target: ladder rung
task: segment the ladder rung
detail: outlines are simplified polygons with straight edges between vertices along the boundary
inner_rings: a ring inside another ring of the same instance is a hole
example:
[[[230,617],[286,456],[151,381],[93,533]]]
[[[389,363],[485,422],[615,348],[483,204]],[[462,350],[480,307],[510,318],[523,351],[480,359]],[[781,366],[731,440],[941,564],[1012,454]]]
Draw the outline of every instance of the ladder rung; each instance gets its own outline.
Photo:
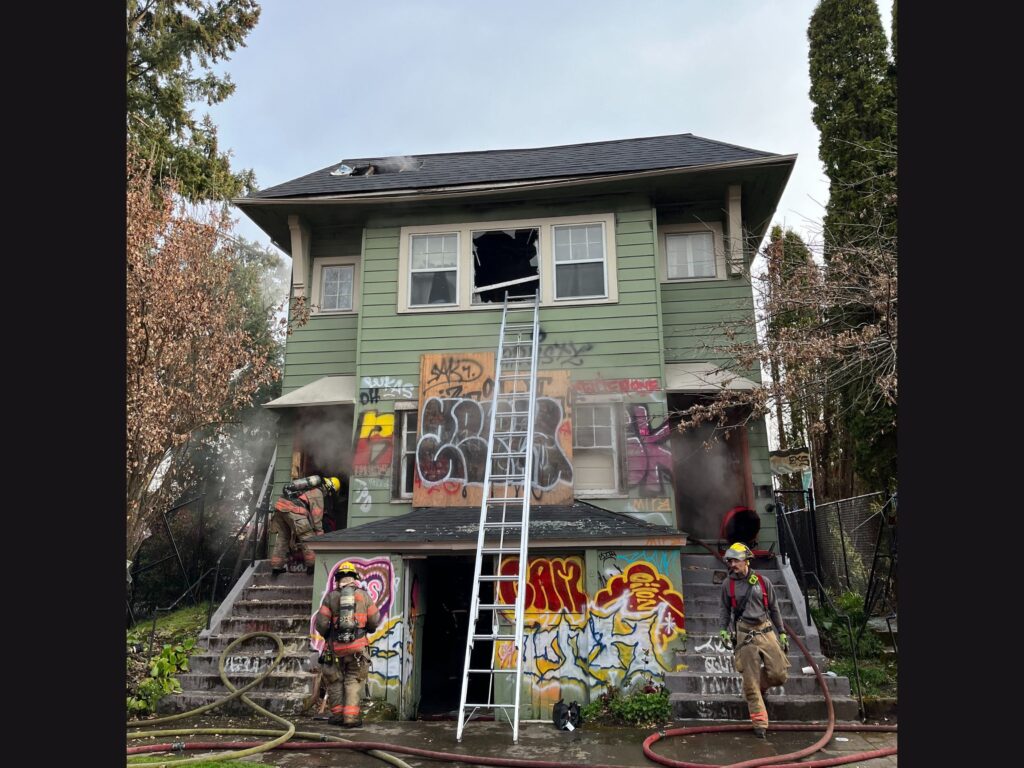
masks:
[[[519,528],[523,527],[523,522],[488,522],[484,521],[484,528]]]
[[[519,554],[520,551],[518,547],[515,548],[491,547],[484,546],[480,551],[484,554]]]
[[[482,703],[467,703],[463,707],[467,709],[470,708],[514,708],[515,704],[504,704]]]
[[[525,437],[528,433],[525,431],[495,431],[495,437]]]
[[[490,674],[514,674],[518,671],[515,669],[469,669],[469,673]]]
[[[493,582],[518,581],[518,574],[512,574],[506,575],[504,574],[482,574],[479,578],[480,581]]]
[[[479,634],[475,634],[472,636],[473,640],[482,640],[489,641],[498,640],[515,641],[515,635],[513,634],[509,635]]]
[[[478,605],[478,609],[485,610],[514,610],[515,606],[514,604],[504,604],[506,603],[499,604],[489,603],[491,604],[480,603]]]

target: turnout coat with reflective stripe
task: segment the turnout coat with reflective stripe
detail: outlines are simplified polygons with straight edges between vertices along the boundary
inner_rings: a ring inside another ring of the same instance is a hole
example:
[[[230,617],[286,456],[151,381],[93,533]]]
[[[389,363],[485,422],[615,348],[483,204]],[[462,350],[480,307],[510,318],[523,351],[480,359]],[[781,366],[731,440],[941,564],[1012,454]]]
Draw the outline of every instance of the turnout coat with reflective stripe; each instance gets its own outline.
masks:
[[[338,642],[333,635],[330,640],[331,648],[337,656],[346,656],[368,646],[367,635],[376,630],[380,620],[380,611],[366,591],[357,587],[354,594],[355,602],[355,620],[359,628],[354,639],[348,643]],[[340,613],[340,603],[341,595],[339,587],[345,585],[339,585],[324,598],[316,618],[316,631],[326,638],[330,625]]]

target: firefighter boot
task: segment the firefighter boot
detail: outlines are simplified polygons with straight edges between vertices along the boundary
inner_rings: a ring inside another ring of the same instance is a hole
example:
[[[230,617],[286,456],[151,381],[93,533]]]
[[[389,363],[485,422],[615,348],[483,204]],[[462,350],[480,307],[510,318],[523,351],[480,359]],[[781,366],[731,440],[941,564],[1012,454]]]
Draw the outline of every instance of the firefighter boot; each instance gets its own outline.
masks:
[[[767,730],[764,728],[754,727],[754,733],[755,737],[759,739],[766,739]]]

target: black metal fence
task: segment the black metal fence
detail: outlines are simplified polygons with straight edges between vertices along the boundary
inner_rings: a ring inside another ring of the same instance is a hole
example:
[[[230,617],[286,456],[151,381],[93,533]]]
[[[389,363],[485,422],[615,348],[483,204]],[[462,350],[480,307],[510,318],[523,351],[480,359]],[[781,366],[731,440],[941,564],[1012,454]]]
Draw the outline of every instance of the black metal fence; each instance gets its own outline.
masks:
[[[784,556],[798,560],[802,569],[817,576],[817,580],[834,596],[851,591],[865,598],[865,606],[870,615],[885,615],[895,611],[896,580],[896,496],[878,492],[816,505],[811,491],[776,491],[775,513],[780,516],[779,523],[781,550]]]

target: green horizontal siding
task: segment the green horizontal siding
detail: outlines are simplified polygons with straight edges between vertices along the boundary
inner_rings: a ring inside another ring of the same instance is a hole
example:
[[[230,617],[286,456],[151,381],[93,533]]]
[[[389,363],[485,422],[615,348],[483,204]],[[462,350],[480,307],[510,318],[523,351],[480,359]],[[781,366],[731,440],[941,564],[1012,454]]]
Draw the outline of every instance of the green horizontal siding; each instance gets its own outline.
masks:
[[[283,391],[288,392],[326,375],[355,375],[355,358],[358,315],[341,315],[312,316],[304,326],[295,329],[287,341],[283,382]]]
[[[737,342],[749,342],[755,340],[753,292],[749,279],[731,279],[722,281],[694,283],[662,283],[660,287],[662,320],[664,327],[665,362],[720,362],[732,360],[726,348]],[[735,340],[729,340],[726,330],[732,330],[736,335]]]

